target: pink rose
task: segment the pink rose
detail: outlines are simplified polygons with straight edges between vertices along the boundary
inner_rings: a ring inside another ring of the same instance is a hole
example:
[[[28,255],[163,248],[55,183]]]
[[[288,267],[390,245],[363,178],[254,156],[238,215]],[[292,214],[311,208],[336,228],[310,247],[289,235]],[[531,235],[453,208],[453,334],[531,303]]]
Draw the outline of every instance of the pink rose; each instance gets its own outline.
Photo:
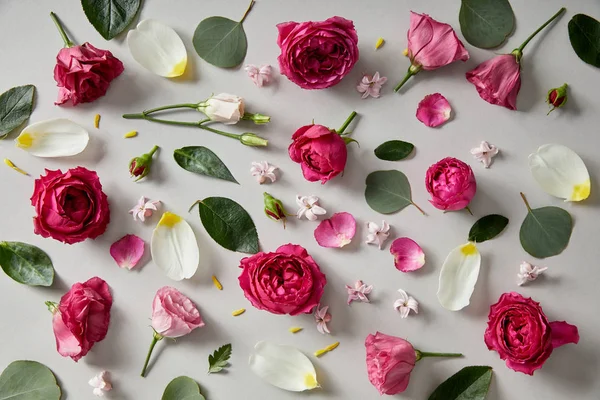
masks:
[[[394,395],[405,391],[409,383],[411,373],[417,360],[415,349],[408,341],[397,337],[391,336],[377,332],[375,335],[369,334],[365,340],[367,369],[370,382],[378,390],[380,394]]]
[[[175,338],[186,335],[196,328],[204,326],[204,323],[197,308],[190,299],[174,288],[165,286],[159,289],[156,294],[153,303],[153,308],[151,325],[155,332],[162,337]]]
[[[303,313],[310,313],[320,302],[327,280],[316,263],[303,247],[296,245],[288,244],[280,247],[273,253],[267,253],[261,252],[249,257],[242,258],[240,268],[244,268],[238,279],[245,296],[256,308],[276,314],[284,314],[295,315]]]
[[[66,172],[46,170],[46,175],[35,180],[34,192],[30,200],[35,209],[37,214],[34,218],[34,233],[46,237],[51,237],[62,242],[70,244],[77,243],[89,238],[93,239],[104,233],[110,220],[110,212],[107,197],[102,190],[102,186],[96,173],[83,167],[77,167]]]
[[[432,197],[430,203],[435,207],[441,210],[448,211],[454,211],[466,208],[476,193],[476,181],[471,167],[465,163],[455,158],[448,157],[441,160],[429,167],[426,174],[425,182],[427,190]]]
[[[520,70],[520,66],[514,54],[504,54],[495,57],[480,64],[472,70],[466,73],[466,79],[475,86],[481,98],[489,103],[502,106],[512,110],[516,110],[516,106],[517,96],[521,87]]]
[[[295,22],[282,23],[277,25],[279,32],[277,43],[282,51],[278,58],[281,73],[300,87],[306,89],[323,89],[336,85],[350,72],[359,58],[358,37],[352,21],[336,16],[323,21]]]
[[[345,167],[347,159],[347,153],[346,144],[343,139],[337,132],[322,125],[317,125],[313,124],[304,126],[298,129],[292,136],[293,141],[288,148],[289,155],[292,161],[301,164],[303,175],[305,179],[312,182],[320,180],[323,184],[331,179],[343,171]]]
[[[94,277],[83,283],[76,283],[71,288],[61,299],[59,304],[46,302],[53,313],[53,329],[56,339],[57,351],[64,357],[71,357],[75,362],[85,356],[95,343],[103,340],[106,336],[110,320],[110,312],[112,304],[112,298],[107,283],[100,278]]]
[[[488,325],[484,335],[484,339],[488,349],[498,352],[502,360],[506,360],[507,367],[516,371],[531,375],[535,370],[540,369],[551,354],[553,349],[569,343],[579,343],[578,328],[563,321],[548,322],[547,317],[538,303],[515,292],[502,294],[498,302],[490,307],[490,312],[488,316]]]

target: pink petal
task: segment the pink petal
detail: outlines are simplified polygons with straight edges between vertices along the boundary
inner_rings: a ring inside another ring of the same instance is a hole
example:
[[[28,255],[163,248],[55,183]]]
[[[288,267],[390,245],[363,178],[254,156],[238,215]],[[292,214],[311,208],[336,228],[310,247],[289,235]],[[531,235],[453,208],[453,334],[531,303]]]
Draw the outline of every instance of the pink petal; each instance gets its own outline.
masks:
[[[120,268],[126,268],[130,270],[134,268],[143,256],[145,245],[143,240],[137,236],[128,234],[123,237],[111,245],[110,250],[110,254],[117,263]]]
[[[331,218],[322,221],[314,231],[314,236],[318,244],[323,247],[334,248],[340,248],[350,243],[356,232],[356,222],[353,216],[346,212],[335,213]]]
[[[553,348],[556,348],[566,344],[574,343],[577,344],[579,340],[578,328],[576,326],[569,324],[564,321],[555,321],[550,323],[551,328],[552,340],[552,344]]]
[[[432,127],[436,127],[446,122],[450,118],[451,112],[451,106],[445,97],[439,93],[435,93],[426,96],[419,104],[416,115],[419,120],[427,126]]]
[[[423,250],[416,242],[409,238],[404,237],[404,238],[395,239],[390,248],[390,252],[394,257],[395,268],[403,272],[411,272],[420,269],[425,263],[425,256]]]

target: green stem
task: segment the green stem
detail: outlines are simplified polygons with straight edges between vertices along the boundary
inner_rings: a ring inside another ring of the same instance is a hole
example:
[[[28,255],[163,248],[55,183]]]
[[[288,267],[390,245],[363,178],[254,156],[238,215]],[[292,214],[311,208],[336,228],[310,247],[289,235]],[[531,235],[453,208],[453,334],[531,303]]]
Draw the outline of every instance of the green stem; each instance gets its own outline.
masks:
[[[143,111],[142,115],[143,114],[145,115],[150,114],[159,111],[172,109],[181,108],[190,108],[197,109],[198,105],[197,103],[182,103],[178,104],[168,105],[151,109]]]
[[[241,140],[242,135],[230,133],[222,131],[202,125],[211,120],[209,119],[202,120],[198,122],[193,122],[177,121],[160,119],[148,116],[143,113],[139,113],[137,114],[124,114],[122,117],[126,119],[143,119],[148,121],[166,124],[170,125],[185,126],[189,126],[199,128],[205,130],[224,136],[238,140]]]
[[[152,341],[148,352],[145,360],[141,374],[141,377],[145,377],[148,364],[152,353],[154,348],[158,341],[162,340],[163,337],[158,334],[159,333],[154,332]]]
[[[68,48],[74,46],[74,44],[68,37],[62,25],[59,21],[55,13],[51,11],[50,16],[51,18],[55,24],[63,40],[64,44],[64,46]]]
[[[525,193],[520,192],[520,194],[529,212],[531,212],[531,208],[524,194]]]
[[[394,92],[398,92],[403,85],[415,74],[409,69],[407,73],[401,82],[394,88]]]
[[[424,210],[420,208],[417,204],[411,201],[411,204],[414,206],[425,216],[427,215],[424,211]]]
[[[343,134],[345,130],[356,116],[358,114],[354,111],[352,111],[352,112],[342,125],[337,131],[338,134]]]
[[[444,353],[426,352],[422,352],[418,350],[415,350],[416,354],[416,361],[418,361],[423,358],[428,357],[461,357],[464,356],[460,353]]]
[[[251,0],[251,1],[241,20],[238,22],[241,24],[243,23],[247,16],[250,11],[254,5],[255,4],[255,0]]]
[[[240,140],[242,135],[230,133],[222,131],[202,125],[198,125],[199,128],[218,134],[224,136],[236,139],[236,140]]]
[[[155,145],[154,146],[148,154],[150,157],[151,158],[155,152],[159,149],[159,146]]]
[[[473,215],[473,213],[469,207],[470,206],[466,206],[465,208],[469,213],[472,217]]]
[[[522,52],[525,47],[536,35],[553,21],[566,11],[566,7],[563,7],[554,15],[525,40],[521,46],[517,48],[518,52],[519,53],[523,53]]]

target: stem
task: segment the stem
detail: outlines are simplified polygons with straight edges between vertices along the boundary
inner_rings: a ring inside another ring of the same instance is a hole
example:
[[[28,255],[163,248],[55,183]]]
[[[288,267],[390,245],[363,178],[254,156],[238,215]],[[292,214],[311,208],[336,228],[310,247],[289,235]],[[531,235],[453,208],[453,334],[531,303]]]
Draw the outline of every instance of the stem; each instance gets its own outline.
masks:
[[[460,353],[444,353],[426,352],[422,352],[418,350],[416,350],[417,357],[416,361],[418,361],[423,358],[428,357],[461,357],[464,356]]]
[[[563,7],[554,15],[540,27],[524,41],[522,45],[517,49],[519,53],[521,53],[527,44],[542,30],[563,13],[567,10]]]
[[[417,208],[424,216],[428,216],[427,215],[424,211],[424,210],[419,207],[416,203],[412,202],[410,203]]]
[[[251,1],[241,20],[238,22],[241,24],[243,23],[247,16],[250,11],[254,5],[255,4],[255,0],[251,0]]]
[[[240,140],[241,136],[242,135],[230,133],[222,131],[199,124],[198,127],[205,130],[224,136],[236,139],[236,140]]]
[[[406,74],[402,81],[394,88],[394,92],[398,92],[403,85],[414,75],[415,75],[415,71],[414,73],[409,67],[409,69]]]
[[[180,104],[176,104],[159,107],[143,111],[142,115],[143,114],[145,115],[159,111],[172,109],[181,108],[191,108],[195,109],[199,106],[198,105],[197,103],[182,103]]]
[[[63,27],[59,21],[55,13],[51,11],[50,16],[51,18],[55,24],[62,38],[64,43],[64,47],[70,48],[69,47],[74,47],[74,44],[68,37]]]
[[[154,332],[152,341],[144,363],[143,368],[141,373],[141,377],[145,377],[146,373],[146,371],[150,358],[154,348],[158,341],[162,339],[162,336],[159,335],[155,332]]]
[[[352,111],[352,112],[349,116],[345,121],[342,126],[338,129],[337,133],[339,134],[343,134],[345,130],[356,116],[358,114],[354,111]]]
[[[529,212],[531,212],[531,208],[524,194],[525,193],[520,192],[520,194]]]
[[[159,146],[155,145],[154,146],[148,154],[150,157],[151,158],[155,152],[159,149]]]
[[[240,140],[242,135],[225,132],[202,125],[211,120],[209,119],[202,120],[198,122],[189,122],[181,121],[165,120],[152,117],[148,116],[143,113],[138,114],[124,114],[122,117],[126,119],[143,119],[148,121],[166,124],[170,125],[187,126],[195,127],[215,133],[224,136],[239,140]]]
[[[472,217],[473,215],[473,214],[470,208],[468,207],[470,206],[466,206],[465,208],[469,213]]]

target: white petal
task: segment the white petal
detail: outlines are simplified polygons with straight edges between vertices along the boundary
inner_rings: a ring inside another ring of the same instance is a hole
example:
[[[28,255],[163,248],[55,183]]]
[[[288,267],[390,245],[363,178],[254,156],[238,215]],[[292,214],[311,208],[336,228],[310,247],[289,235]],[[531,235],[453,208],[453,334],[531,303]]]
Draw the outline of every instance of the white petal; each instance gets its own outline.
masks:
[[[250,369],[258,376],[270,384],[285,390],[298,392],[313,389],[319,387],[316,377],[316,373],[315,368],[307,356],[292,346],[278,345],[268,342],[262,341],[255,344],[255,353],[250,356],[249,361]]]
[[[134,30],[129,31],[127,37],[127,43],[132,56],[137,62],[150,71],[160,76],[169,77],[176,77],[182,75],[185,71],[187,63],[187,53],[183,42],[176,32],[168,26],[156,20],[149,19],[141,21]]]
[[[469,242],[452,250],[445,260],[440,273],[438,290],[437,295],[440,304],[445,308],[452,311],[457,311],[467,306],[477,281],[481,262],[481,256],[477,248],[474,243]]]
[[[60,118],[38,122],[31,125],[27,126],[15,140],[16,146],[21,148],[38,157],[61,157],[72,156],[80,153],[86,148],[89,141],[89,134],[84,128],[68,119]]]
[[[151,243],[151,248],[152,258],[155,264],[170,278],[177,281],[191,278],[195,273],[198,267],[199,261],[199,250],[194,232],[190,226],[184,219],[177,215],[169,212],[165,212],[153,232]]]
[[[542,146],[534,153],[529,156],[529,166],[534,178],[544,191],[553,196],[565,199],[567,201],[580,201],[589,197],[591,185],[588,171],[582,159],[572,150],[562,145],[556,144],[547,144]]]

